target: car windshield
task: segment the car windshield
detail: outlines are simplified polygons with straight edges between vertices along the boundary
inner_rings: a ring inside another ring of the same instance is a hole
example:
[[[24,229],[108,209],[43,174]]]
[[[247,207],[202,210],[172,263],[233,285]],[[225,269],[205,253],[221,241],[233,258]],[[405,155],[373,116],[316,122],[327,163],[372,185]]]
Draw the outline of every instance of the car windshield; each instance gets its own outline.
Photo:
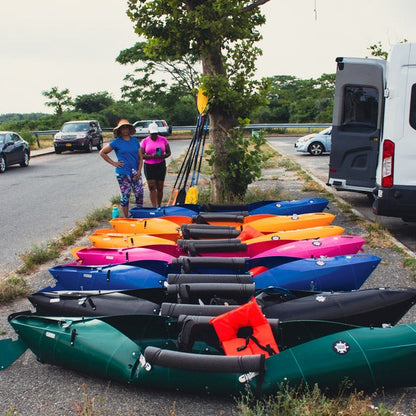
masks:
[[[67,124],[64,124],[61,131],[64,132],[73,132],[84,131],[88,131],[89,127],[89,124],[87,123],[71,123]]]
[[[0,144],[4,144],[6,139],[6,135],[4,134],[0,134]]]
[[[147,128],[151,122],[152,121],[142,121],[134,123],[134,126],[137,128]]]

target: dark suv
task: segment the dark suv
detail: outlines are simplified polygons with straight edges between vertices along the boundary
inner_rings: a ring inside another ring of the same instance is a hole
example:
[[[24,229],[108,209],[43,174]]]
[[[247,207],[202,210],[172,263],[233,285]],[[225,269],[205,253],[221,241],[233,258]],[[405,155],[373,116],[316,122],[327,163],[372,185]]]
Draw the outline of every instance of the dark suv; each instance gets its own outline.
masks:
[[[59,154],[63,151],[68,150],[84,150],[88,152],[91,152],[94,146],[99,150],[103,147],[103,141],[102,130],[97,120],[83,120],[81,121],[72,121],[64,123],[61,129],[54,137],[54,143],[55,153]]]

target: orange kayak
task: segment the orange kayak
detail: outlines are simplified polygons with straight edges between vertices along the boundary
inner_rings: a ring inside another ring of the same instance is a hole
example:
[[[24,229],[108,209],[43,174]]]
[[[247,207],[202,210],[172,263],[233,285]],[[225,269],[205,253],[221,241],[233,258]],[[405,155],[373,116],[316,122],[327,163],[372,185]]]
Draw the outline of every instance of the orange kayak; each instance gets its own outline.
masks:
[[[340,235],[344,232],[344,228],[337,226],[328,225],[328,226],[313,227],[309,228],[271,233],[267,234],[257,237],[249,239],[242,241],[246,244],[249,244],[268,241],[273,240],[297,240],[314,239],[333,236]]]
[[[234,227],[239,230],[243,230],[248,226],[257,231],[263,233],[273,233],[283,231],[299,229],[330,225],[333,221],[335,217],[333,214],[320,212],[295,215],[268,215],[262,214],[245,217],[249,219],[245,223],[231,222],[210,222],[206,225],[218,225]],[[163,218],[117,218],[110,221],[110,223],[113,228],[113,232],[129,234],[146,234],[176,241],[180,230],[180,225],[190,224],[190,217],[165,217]]]
[[[94,247],[99,248],[113,248],[136,247],[143,247],[151,245],[158,244],[176,245],[176,240],[174,241],[155,236],[148,235],[144,234],[123,234],[111,232],[109,233],[100,232],[100,230],[94,233],[88,237]]]

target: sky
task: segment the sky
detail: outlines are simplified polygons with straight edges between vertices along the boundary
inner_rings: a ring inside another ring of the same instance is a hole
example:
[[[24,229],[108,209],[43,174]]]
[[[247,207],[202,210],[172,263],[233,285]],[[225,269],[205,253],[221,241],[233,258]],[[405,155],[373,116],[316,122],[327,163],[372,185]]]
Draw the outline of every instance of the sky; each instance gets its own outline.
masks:
[[[114,62],[120,51],[134,45],[138,38],[133,29],[133,24],[126,15],[127,0],[16,0],[12,1],[0,0],[0,114],[40,112],[49,113],[54,111],[44,105],[46,99],[41,92],[56,86],[60,90],[68,88],[73,99],[78,95],[107,91],[116,99],[121,99],[120,89],[123,84],[123,77],[134,69]],[[260,7],[268,20],[260,29],[264,39],[257,45],[263,50],[263,55],[257,59],[257,76],[291,75],[304,79],[318,77],[324,73],[335,73],[335,57],[364,57],[370,55],[369,46],[381,41],[384,49],[389,51],[392,45],[406,39],[410,42],[416,42],[416,0],[272,0]]]

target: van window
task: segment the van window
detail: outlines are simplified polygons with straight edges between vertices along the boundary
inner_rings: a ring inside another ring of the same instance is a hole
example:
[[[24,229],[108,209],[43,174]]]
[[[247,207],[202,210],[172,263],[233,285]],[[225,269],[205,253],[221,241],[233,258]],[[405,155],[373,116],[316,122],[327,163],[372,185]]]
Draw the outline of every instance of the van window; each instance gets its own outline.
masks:
[[[415,129],[416,129],[416,84],[414,84],[412,85],[411,96],[410,107],[409,122],[412,128]]]
[[[344,94],[342,120],[341,128],[343,131],[362,132],[372,131],[377,128],[378,110],[378,104],[379,102],[377,89],[373,87],[355,86],[344,86]]]

